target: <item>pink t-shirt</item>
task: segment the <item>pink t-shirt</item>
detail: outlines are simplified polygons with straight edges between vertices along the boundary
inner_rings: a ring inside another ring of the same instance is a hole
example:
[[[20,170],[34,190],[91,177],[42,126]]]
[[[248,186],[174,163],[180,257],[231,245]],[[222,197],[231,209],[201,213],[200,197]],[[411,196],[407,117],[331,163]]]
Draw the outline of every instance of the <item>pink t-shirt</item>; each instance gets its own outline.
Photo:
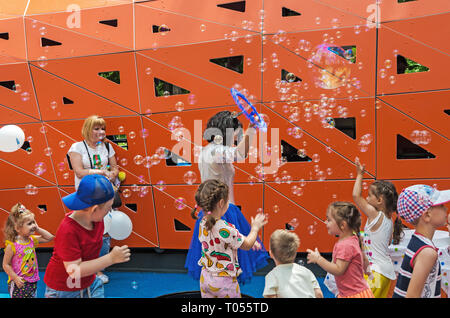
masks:
[[[358,238],[355,234],[349,237],[340,240],[334,245],[333,252],[333,262],[335,263],[337,258],[349,262],[349,264],[345,272],[339,276],[335,276],[336,284],[340,295],[346,297],[354,295],[363,291],[370,287],[364,278],[363,257]]]

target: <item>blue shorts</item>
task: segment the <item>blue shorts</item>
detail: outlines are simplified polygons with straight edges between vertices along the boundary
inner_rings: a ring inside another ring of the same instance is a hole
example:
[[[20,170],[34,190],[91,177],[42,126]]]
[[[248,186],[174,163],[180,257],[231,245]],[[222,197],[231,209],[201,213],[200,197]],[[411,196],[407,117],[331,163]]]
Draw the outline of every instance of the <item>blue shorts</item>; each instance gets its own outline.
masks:
[[[88,287],[82,290],[72,291],[61,291],[55,290],[47,286],[46,285],[45,298],[104,298],[104,288],[103,283],[97,276],[93,283]]]

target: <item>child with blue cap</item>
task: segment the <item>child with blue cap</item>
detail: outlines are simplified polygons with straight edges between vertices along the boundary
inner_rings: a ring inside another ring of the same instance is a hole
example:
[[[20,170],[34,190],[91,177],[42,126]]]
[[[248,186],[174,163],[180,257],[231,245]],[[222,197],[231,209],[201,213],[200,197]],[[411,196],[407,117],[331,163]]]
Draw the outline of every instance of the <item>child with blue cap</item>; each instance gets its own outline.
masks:
[[[105,176],[94,174],[83,177],[76,192],[62,198],[63,203],[72,211],[66,214],[57,229],[53,253],[45,272],[44,281],[47,286],[45,294],[46,298],[81,298],[85,297],[104,298],[103,282],[96,277],[96,272],[114,264],[129,261],[130,257],[130,249],[125,245],[120,247],[116,246],[106,255],[99,257],[104,229],[103,218],[110,210],[113,203],[114,191],[111,183]]]

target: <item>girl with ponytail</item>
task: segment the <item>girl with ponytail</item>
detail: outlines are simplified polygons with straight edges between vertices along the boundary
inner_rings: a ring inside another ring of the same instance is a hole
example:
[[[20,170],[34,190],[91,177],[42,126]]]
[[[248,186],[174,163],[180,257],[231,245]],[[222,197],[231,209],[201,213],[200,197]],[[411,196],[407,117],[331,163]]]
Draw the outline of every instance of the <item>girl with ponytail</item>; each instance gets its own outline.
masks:
[[[356,157],[356,169],[357,175],[353,189],[353,199],[356,205],[367,217],[367,221],[364,227],[363,242],[363,250],[370,264],[370,279],[367,275],[366,278],[374,294],[375,298],[387,298],[392,282],[396,280],[396,275],[394,270],[394,266],[390,257],[388,248],[391,243],[398,244],[401,238],[403,225],[399,217],[396,213],[398,195],[395,187],[391,182],[383,180],[377,180],[369,186],[367,198],[362,197],[362,181],[365,168]],[[394,222],[392,221],[394,212],[396,214],[396,218]]]
[[[239,285],[237,278],[242,272],[239,262],[238,253],[238,249],[250,250],[255,243],[260,230],[267,222],[265,215],[261,213],[256,215],[256,217],[251,219],[251,229],[249,234],[245,236],[240,233],[233,224],[227,222],[221,217],[226,213],[229,203],[229,197],[228,186],[219,180],[211,179],[202,183],[199,187],[195,195],[196,205],[191,215],[195,217],[195,213],[197,209],[201,209],[206,212],[200,221],[198,239],[202,247],[201,256],[197,264],[201,266],[200,287],[202,298],[240,298],[241,296]]]
[[[332,258],[331,262],[321,256],[317,248],[315,250],[307,249],[307,262],[317,264],[330,274],[334,276],[338,292],[337,298],[375,298],[367,282],[364,277],[364,259],[361,247],[361,242],[359,235],[361,223],[361,219],[359,211],[352,203],[346,202],[333,202],[328,206],[326,224],[328,232],[331,235],[340,237],[333,248]]]

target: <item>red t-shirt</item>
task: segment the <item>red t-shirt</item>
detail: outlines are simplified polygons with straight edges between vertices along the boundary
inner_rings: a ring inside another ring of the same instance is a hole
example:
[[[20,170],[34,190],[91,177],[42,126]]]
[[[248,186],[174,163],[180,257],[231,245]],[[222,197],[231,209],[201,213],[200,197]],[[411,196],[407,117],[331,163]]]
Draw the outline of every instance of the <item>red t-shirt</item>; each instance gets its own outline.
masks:
[[[364,278],[363,257],[358,238],[355,234],[351,236],[338,241],[333,248],[333,262],[336,262],[336,259],[340,259],[349,262],[349,264],[345,272],[339,276],[335,276],[336,284],[340,295],[345,297],[354,295],[367,289],[369,286]]]
[[[94,222],[94,229],[88,230],[83,227],[76,221],[69,216],[72,212],[67,214],[61,222],[56,233],[53,253],[47,266],[44,277],[44,281],[47,286],[55,290],[62,291],[75,291],[87,288],[92,284],[95,278],[95,274],[83,277],[78,281],[69,277],[65,268],[63,262],[70,262],[81,258],[83,262],[98,258],[102,245],[102,240],[104,229],[103,221],[99,222]]]

